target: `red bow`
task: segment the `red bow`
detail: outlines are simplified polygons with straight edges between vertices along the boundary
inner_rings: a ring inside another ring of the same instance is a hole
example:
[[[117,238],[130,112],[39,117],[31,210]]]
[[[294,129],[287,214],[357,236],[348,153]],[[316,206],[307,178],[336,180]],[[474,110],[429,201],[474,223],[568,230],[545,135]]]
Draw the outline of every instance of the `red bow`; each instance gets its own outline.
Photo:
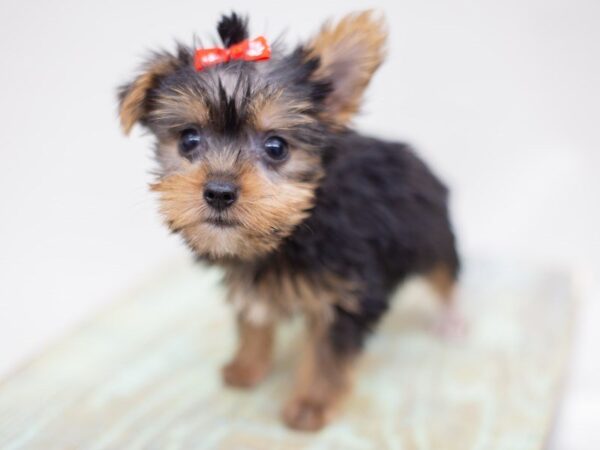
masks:
[[[221,48],[197,49],[195,54],[194,65],[196,70],[200,71],[208,67],[233,60],[256,61],[269,59],[271,55],[271,50],[267,41],[262,35],[252,40],[247,39],[237,44],[233,45],[228,48]]]

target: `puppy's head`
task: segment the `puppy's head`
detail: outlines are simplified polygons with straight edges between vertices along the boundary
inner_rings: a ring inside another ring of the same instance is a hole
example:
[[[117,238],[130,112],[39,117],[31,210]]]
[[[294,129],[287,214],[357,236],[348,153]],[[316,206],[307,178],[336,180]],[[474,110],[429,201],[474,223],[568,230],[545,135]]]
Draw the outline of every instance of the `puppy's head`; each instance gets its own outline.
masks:
[[[385,36],[381,22],[367,12],[347,16],[335,26],[326,24],[315,38],[289,53],[275,45],[270,59],[262,61],[233,60],[197,70],[194,63],[195,49],[179,45],[177,53],[155,53],[146,63],[141,74],[119,91],[120,120],[126,133],[138,122],[156,136],[156,157],[159,164],[158,179],[152,187],[160,196],[160,209],[169,227],[180,234],[197,254],[208,259],[231,258],[248,259],[271,251],[307,217],[315,199],[315,192],[324,173],[322,154],[329,136],[344,129],[360,105],[362,94],[373,73],[382,61]],[[247,21],[234,14],[221,19],[217,30],[226,48],[248,38]]]

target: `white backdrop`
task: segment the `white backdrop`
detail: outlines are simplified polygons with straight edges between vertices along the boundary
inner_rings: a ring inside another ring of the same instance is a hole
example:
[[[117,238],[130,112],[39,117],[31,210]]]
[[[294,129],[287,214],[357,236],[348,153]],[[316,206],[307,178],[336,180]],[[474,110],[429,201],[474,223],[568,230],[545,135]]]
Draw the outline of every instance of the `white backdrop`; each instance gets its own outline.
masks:
[[[600,177],[596,176],[600,167],[600,4],[597,0],[411,1],[360,2],[356,1],[251,2],[154,1],[121,2],[41,1],[2,2],[0,6],[0,357],[0,373],[6,373],[99,308],[154,267],[185,250],[178,241],[163,229],[146,186],[150,179],[149,139],[137,131],[129,141],[121,135],[116,117],[115,87],[130,78],[144,51],[158,47],[172,48],[175,38],[189,42],[194,32],[203,37],[213,36],[218,14],[233,9],[251,14],[252,34],[263,33],[272,38],[286,30],[291,45],[315,31],[324,18],[374,6],[384,12],[390,26],[389,57],[369,90],[364,113],[356,122],[363,131],[412,142],[453,188],[454,216],[464,253],[509,259],[525,259],[575,269],[581,282],[583,296],[571,382],[554,447],[568,449],[595,448],[600,441],[596,418],[600,417],[600,370],[595,343],[600,341],[598,295],[600,267]]]

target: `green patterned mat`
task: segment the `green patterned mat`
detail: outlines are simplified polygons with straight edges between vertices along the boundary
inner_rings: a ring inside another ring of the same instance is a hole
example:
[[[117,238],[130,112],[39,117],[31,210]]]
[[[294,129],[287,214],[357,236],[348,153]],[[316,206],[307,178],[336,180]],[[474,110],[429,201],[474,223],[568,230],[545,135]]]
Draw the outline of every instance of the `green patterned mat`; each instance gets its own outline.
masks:
[[[234,342],[233,321],[218,284],[219,272],[195,267],[186,261],[176,263],[96,317],[0,384],[0,448],[4,450],[23,449],[262,449],[446,449],[543,449],[557,408],[567,360],[574,308],[572,284],[564,274],[512,266],[468,263],[460,293],[463,310],[469,324],[469,335],[458,341],[443,341],[431,331],[436,314],[431,291],[422,282],[414,281],[399,293],[395,306],[369,344],[357,372],[357,385],[338,418],[319,434],[304,434],[286,430],[279,420],[280,409],[290,388],[299,323],[288,324],[280,333],[273,374],[253,391],[238,391],[223,387],[219,375],[221,365],[230,357]]]

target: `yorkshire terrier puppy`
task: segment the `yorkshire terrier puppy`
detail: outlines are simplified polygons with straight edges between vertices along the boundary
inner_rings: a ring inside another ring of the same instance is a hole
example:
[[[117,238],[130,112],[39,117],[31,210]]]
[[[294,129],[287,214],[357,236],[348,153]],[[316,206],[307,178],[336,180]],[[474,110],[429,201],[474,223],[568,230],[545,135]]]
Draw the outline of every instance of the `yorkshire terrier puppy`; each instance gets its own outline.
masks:
[[[306,318],[307,334],[293,391],[281,414],[286,424],[295,429],[316,430],[326,424],[350,383],[350,370],[360,353],[366,338],[388,308],[391,292],[410,275],[428,275],[445,299],[449,299],[460,267],[448,213],[447,189],[407,145],[370,138],[353,131],[350,124],[372,75],[383,61],[386,36],[383,22],[368,11],[345,16],[338,24],[326,24],[316,36],[289,53],[276,43],[272,48],[264,37],[248,39],[247,21],[234,13],[221,19],[217,28],[224,48],[196,48],[179,45],[176,53],[153,53],[139,75],[119,91],[119,114],[126,133],[138,122],[155,136],[159,175],[152,189],[160,195],[160,210],[170,230],[179,234],[199,259],[224,268],[228,298],[236,312],[239,348],[222,373],[225,384],[247,388],[259,383],[269,372],[276,321],[299,312]]]

